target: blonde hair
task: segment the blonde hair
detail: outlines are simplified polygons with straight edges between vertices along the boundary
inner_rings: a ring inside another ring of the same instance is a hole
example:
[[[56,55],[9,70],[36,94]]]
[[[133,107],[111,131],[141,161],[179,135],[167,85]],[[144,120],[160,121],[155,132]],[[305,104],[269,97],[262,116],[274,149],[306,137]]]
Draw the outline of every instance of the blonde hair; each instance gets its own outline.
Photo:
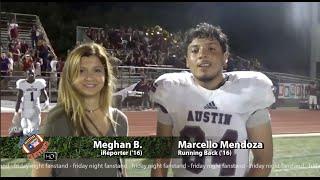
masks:
[[[114,91],[115,79],[113,73],[113,69],[111,66],[111,62],[108,62],[113,59],[107,52],[105,48],[98,44],[94,43],[86,43],[78,46],[72,50],[69,54],[67,58],[62,72],[59,86],[58,97],[58,104],[62,105],[68,117],[67,119],[71,121],[75,130],[75,135],[88,135],[84,121],[85,117],[85,107],[80,92],[77,91],[73,85],[73,83],[79,75],[80,71],[80,61],[82,57],[87,57],[92,55],[97,56],[103,65],[105,69],[105,83],[100,93],[100,107],[107,113],[107,118],[113,126],[115,123],[109,109],[111,106],[113,89]]]
[[[13,56],[14,55],[10,52],[7,52],[7,56],[8,58],[12,58]]]

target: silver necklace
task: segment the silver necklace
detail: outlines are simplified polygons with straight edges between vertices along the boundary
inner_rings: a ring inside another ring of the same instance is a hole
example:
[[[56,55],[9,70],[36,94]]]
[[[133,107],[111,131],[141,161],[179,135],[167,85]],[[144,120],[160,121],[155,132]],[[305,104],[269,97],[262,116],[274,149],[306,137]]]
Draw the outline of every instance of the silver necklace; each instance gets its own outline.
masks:
[[[91,110],[85,109],[87,112],[92,113],[101,108],[99,106],[98,108]]]

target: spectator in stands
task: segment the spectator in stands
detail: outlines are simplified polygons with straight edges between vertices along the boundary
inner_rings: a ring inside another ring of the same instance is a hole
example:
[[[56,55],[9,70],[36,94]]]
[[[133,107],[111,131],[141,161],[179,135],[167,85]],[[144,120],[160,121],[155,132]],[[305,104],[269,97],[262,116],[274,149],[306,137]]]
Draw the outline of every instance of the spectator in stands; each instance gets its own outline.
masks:
[[[13,39],[14,44],[20,51],[21,54],[21,44],[20,39],[15,39],[14,41]],[[20,56],[21,56],[21,55],[20,54]]]
[[[17,44],[15,46],[13,43],[13,47],[11,51],[10,51],[13,55],[13,57],[14,65],[17,66],[19,65],[20,57],[21,54]]]
[[[64,57],[60,57],[58,60],[57,67],[57,85],[59,86],[60,77],[64,67],[65,62],[65,58]]]
[[[50,62],[51,70],[50,79],[53,81],[51,81],[52,83],[52,87],[55,88],[57,87],[57,64],[58,62],[56,58],[53,58]]]
[[[142,54],[139,54],[141,55],[137,58],[137,62],[136,66],[140,67],[144,67],[145,65],[144,58]]]
[[[36,25],[33,25],[30,31],[31,41],[32,48],[35,49],[36,48],[38,39],[37,38],[37,30]]]
[[[49,47],[48,47],[46,42],[44,41],[43,40],[39,47],[38,50],[39,48],[39,57],[42,58],[43,62],[41,69],[42,73],[42,76],[47,76],[48,74],[44,73],[48,71],[49,71],[50,63],[49,58],[48,60],[49,52]]]
[[[14,41],[10,41],[8,44],[8,48],[9,52],[13,52],[13,50],[15,46]]]
[[[124,65],[128,66],[132,66],[133,64],[134,58],[132,53],[129,53],[127,57],[126,58],[125,63],[124,61]]]
[[[272,81],[273,85],[273,92],[275,97],[275,101],[271,106],[272,109],[276,109],[278,105],[279,88],[279,80],[275,79],[277,80],[274,80]]]
[[[14,65],[13,56],[11,52],[8,52],[7,55],[7,57],[10,63],[9,66],[9,76],[12,76],[14,68]]]
[[[142,91],[144,93],[142,97],[142,105],[141,103],[142,109],[146,109],[150,108],[150,104],[151,106],[150,101],[149,94],[148,94],[150,86],[149,81],[148,81],[145,79],[143,79]]]
[[[173,34],[168,33],[159,26],[155,26],[154,28],[139,28],[135,29],[130,27],[120,27],[119,29],[107,28],[103,31],[103,29],[97,30],[101,28],[93,28],[91,27],[86,30],[88,36],[93,40],[100,44],[103,39],[105,40],[102,43],[105,47],[110,49],[119,50],[114,55],[119,59],[123,60],[123,64],[127,65],[136,66],[143,66],[143,64],[154,64],[165,65],[170,64],[174,66],[174,67],[185,68],[184,57],[179,50],[180,49],[184,33],[180,32]],[[247,61],[249,60],[241,59],[233,62],[234,59],[230,59],[229,63],[232,64],[228,67],[227,71],[244,70],[260,70],[261,66],[259,61],[255,59],[251,62]],[[131,51],[135,52],[133,54],[134,60],[131,59],[131,56],[126,55]],[[173,59],[168,55],[172,55],[175,54],[177,58]]]
[[[158,64],[156,61],[156,57],[154,56],[150,53],[147,55],[147,59],[149,60],[149,63],[154,65]],[[162,55],[164,54],[160,55],[159,62],[160,65],[160,62],[164,62],[164,55]]]
[[[57,68],[57,72],[62,72],[64,67],[65,61],[63,57],[62,57],[58,59]]]
[[[29,47],[25,40],[22,40],[22,42],[20,44],[21,55],[27,54],[25,53],[28,52],[29,48]]]
[[[103,44],[105,40],[106,36],[104,29],[100,29],[97,34],[97,41],[96,42],[101,45],[103,45]]]
[[[94,40],[94,29],[90,27],[90,28],[86,30],[86,34],[87,36],[90,40]]]
[[[7,89],[8,79],[8,77],[4,77],[9,75],[9,70],[10,62],[6,55],[6,53],[1,53],[0,64],[1,62],[1,88],[3,89]]]
[[[16,20],[12,20],[12,22],[8,24],[8,29],[9,39],[10,41],[13,40],[17,39],[19,35],[18,30],[18,24],[14,21]]]
[[[22,61],[23,65],[23,69],[21,69],[25,72],[29,69],[35,69],[33,59],[30,54],[25,54],[27,55],[23,56]]]
[[[91,40],[92,40],[92,34],[91,36],[92,32],[91,34],[92,29],[90,26],[89,28],[85,30],[85,33],[87,37]]]
[[[148,93],[149,89],[147,88],[149,88],[146,80],[145,77],[142,77],[140,81],[138,83],[133,90],[134,91],[144,92],[143,93],[141,100],[141,105],[140,109],[145,109],[150,107],[149,101],[149,97]]]
[[[42,43],[39,47],[39,56],[43,58],[43,59],[47,59],[49,54],[50,49],[49,48],[46,41],[42,41]]]
[[[318,107],[317,93],[317,89],[318,89],[316,84],[315,82],[311,82],[309,88],[309,108],[310,110],[315,109],[319,108]]]
[[[49,51],[48,58],[48,64],[47,71],[52,72],[52,70],[51,61],[55,59],[57,62],[57,59],[55,55],[54,55],[52,51]]]
[[[39,51],[37,49],[33,49],[31,52],[32,57],[35,63],[36,62],[40,62],[41,66],[43,64],[43,60],[40,56],[39,58]]]
[[[104,29],[101,29],[100,32],[100,36],[103,43],[106,39],[107,37],[107,35]]]
[[[35,77],[41,76],[41,69],[42,61],[39,61],[43,59],[38,59],[34,61],[35,73]]]
[[[36,27],[36,37],[37,41],[42,40],[44,40],[44,35],[42,31],[38,25]],[[38,43],[39,42],[35,43],[38,44]]]
[[[154,78],[152,74],[150,78],[147,78],[150,80],[147,80],[147,87],[149,91],[147,92],[149,92],[152,87],[153,87],[154,79],[156,79],[155,76]],[[148,93],[148,97],[149,108],[152,108],[154,111],[155,107],[154,102],[152,101]]]

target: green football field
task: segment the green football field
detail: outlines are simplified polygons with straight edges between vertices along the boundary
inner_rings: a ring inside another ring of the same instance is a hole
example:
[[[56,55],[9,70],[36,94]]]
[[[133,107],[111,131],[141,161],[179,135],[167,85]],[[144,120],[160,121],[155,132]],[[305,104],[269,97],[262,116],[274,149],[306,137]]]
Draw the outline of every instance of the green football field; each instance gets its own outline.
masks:
[[[311,137],[282,137],[274,138],[274,155],[273,168],[270,176],[289,176],[293,177],[298,176],[320,176],[320,136],[313,136]],[[1,159],[1,177],[7,177],[11,176],[26,177],[31,176],[31,162],[27,159]],[[138,176],[143,177],[150,176],[150,167],[152,164],[152,160],[148,159],[126,159],[128,176]],[[172,176],[172,172],[169,169],[169,176]]]

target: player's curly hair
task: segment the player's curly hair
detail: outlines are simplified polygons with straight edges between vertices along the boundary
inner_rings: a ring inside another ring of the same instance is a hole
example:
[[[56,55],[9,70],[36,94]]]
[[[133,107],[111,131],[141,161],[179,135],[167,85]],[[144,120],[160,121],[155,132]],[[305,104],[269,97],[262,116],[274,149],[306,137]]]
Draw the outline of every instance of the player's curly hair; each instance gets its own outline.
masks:
[[[111,116],[109,112],[109,107],[111,107],[112,99],[112,95],[115,85],[115,79],[113,73],[113,68],[110,61],[114,59],[107,53],[105,48],[98,44],[94,43],[86,43],[77,47],[71,51],[67,58],[61,75],[61,79],[59,84],[58,99],[58,104],[62,105],[67,115],[70,119],[75,129],[75,135],[91,135],[86,126],[84,122],[85,116],[85,108],[84,103],[82,99],[82,95],[73,87],[73,83],[80,74],[80,63],[81,57],[87,57],[93,55],[98,57],[105,68],[105,83],[100,93],[100,107],[104,109],[106,112],[108,120],[113,124],[115,123]]]
[[[185,33],[183,45],[184,47],[184,51],[187,51],[188,45],[196,38],[215,38],[219,43],[224,53],[228,53],[229,51],[228,39],[227,35],[223,33],[221,28],[218,26],[214,26],[210,24],[206,23],[200,23],[194,28],[192,28]]]

